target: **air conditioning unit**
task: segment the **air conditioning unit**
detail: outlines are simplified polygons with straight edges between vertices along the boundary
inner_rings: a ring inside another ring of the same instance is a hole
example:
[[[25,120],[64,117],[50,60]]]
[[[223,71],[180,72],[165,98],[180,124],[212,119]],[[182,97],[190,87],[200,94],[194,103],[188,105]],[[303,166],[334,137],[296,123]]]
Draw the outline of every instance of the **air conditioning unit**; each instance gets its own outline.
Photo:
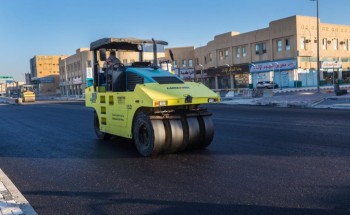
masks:
[[[307,39],[306,38],[305,43],[307,43],[311,42],[311,40]]]
[[[342,45],[346,43],[344,41],[340,41],[341,46]]]
[[[331,44],[331,41],[329,40],[326,42],[329,44]]]

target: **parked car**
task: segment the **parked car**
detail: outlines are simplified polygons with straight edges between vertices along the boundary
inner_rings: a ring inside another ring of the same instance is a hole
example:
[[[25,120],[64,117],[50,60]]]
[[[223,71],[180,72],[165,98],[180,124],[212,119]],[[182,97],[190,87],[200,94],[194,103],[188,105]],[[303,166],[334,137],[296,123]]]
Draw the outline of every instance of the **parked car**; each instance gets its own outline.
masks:
[[[264,88],[269,89],[278,88],[279,86],[275,83],[271,81],[259,81],[261,82],[257,82],[256,87],[257,88],[261,88],[259,89]]]

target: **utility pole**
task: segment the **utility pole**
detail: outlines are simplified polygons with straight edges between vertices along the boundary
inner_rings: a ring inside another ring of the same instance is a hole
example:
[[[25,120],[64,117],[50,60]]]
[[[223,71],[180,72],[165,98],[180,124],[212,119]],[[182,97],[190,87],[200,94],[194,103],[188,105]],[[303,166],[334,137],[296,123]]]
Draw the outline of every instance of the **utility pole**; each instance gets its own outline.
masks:
[[[320,93],[320,56],[319,39],[319,0],[309,0],[312,1],[316,1],[317,13],[317,92]]]

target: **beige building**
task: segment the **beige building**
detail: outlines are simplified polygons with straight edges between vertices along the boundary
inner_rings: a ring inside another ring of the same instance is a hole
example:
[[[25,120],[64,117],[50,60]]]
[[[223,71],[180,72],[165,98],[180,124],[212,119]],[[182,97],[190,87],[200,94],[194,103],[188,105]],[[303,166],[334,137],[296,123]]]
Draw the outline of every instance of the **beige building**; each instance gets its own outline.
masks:
[[[117,52],[117,57],[125,66],[129,66],[130,65],[134,62],[139,60],[139,54],[135,52],[123,52],[119,51],[121,52]],[[144,51],[143,56],[144,61],[148,61],[153,63],[153,52],[145,52]],[[164,56],[164,52],[157,52],[157,59],[163,59],[165,55]]]
[[[165,49],[165,58],[170,60],[171,59],[170,54],[170,49],[173,54],[174,62],[173,60],[172,65],[173,69],[177,75],[186,80],[191,80],[195,79],[194,66],[194,46],[191,46],[187,47],[181,47],[169,48]]]
[[[67,56],[62,55],[58,56],[53,56],[35,55],[30,61],[31,83],[35,85],[37,95],[45,95],[43,96],[52,95],[57,95],[59,92],[59,59]]]
[[[268,27],[247,33],[229,32],[215,36],[213,41],[208,42],[206,46],[196,48],[194,53],[195,57],[195,69],[202,72],[202,81],[213,89],[222,90],[235,88],[254,87],[257,82],[266,80],[275,81],[280,87],[290,87],[317,86],[317,18],[313,17],[299,16],[290,17],[270,22]],[[343,83],[350,83],[350,48],[349,44],[350,40],[350,26],[320,23],[320,39],[319,43],[320,51],[320,85],[332,84],[336,81]]]
[[[69,56],[65,58],[61,58],[59,62],[59,78],[60,96],[79,96],[83,95],[85,89],[90,80],[91,84],[92,84],[92,52],[87,48],[79,48],[74,55]]]

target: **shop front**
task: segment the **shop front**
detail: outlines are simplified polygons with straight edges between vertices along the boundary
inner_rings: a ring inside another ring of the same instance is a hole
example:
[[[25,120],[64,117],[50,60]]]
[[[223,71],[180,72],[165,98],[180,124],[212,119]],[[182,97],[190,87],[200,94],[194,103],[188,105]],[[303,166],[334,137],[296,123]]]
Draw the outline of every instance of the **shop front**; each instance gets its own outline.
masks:
[[[297,71],[298,75],[298,79],[303,87],[313,87],[317,86],[317,70],[310,68],[312,69],[298,69]]]
[[[249,88],[249,68],[248,64],[238,64],[240,65],[224,66],[215,68],[211,68],[201,71],[196,72],[201,73],[201,77],[198,81],[202,80],[205,85],[211,89],[218,90],[232,90],[242,88]]]
[[[342,63],[341,61],[326,61],[322,62],[320,77],[320,85],[333,85],[336,83],[340,83],[340,85],[343,81],[343,74]],[[347,81],[347,79],[344,80],[346,83]],[[347,76],[346,72],[344,75]]]
[[[296,59],[289,59],[291,60],[286,60],[266,62],[262,62],[254,63],[250,64],[251,82],[251,86],[255,88],[257,83],[263,81],[272,81],[278,84],[279,87],[295,87],[296,83],[296,73],[297,63]]]

